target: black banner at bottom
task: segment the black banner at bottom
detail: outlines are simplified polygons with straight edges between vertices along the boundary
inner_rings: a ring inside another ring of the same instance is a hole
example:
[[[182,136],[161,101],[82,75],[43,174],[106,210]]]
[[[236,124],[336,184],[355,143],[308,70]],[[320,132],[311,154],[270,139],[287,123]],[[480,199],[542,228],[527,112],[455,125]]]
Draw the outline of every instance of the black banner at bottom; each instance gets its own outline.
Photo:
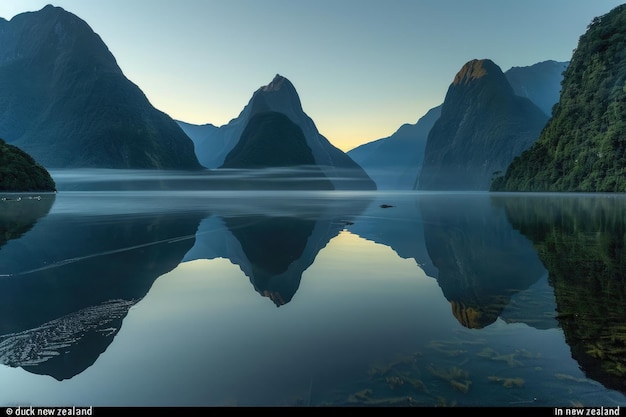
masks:
[[[0,407],[0,417],[47,416],[61,417],[66,416],[95,416],[118,415],[123,412],[134,412],[167,410],[185,414],[204,413],[212,409],[271,409],[275,410],[297,408],[352,408],[329,406],[311,407],[307,406],[299,407],[257,407],[253,406],[223,407],[102,407],[84,406],[44,407],[22,406]],[[509,413],[514,410],[525,410],[533,413],[533,417],[544,415],[549,416],[620,416],[620,406],[612,407],[535,407],[529,406],[527,407],[391,407],[396,410],[401,409],[424,409],[434,413],[440,412],[448,414],[474,412],[489,414]],[[388,408],[386,407],[358,407],[362,408]]]

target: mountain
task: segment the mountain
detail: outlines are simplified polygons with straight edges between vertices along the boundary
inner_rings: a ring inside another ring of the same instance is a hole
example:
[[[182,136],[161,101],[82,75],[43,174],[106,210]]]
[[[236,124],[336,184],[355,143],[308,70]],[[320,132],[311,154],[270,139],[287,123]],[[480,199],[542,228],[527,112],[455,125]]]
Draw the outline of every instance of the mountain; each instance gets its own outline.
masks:
[[[562,78],[563,80],[563,73],[570,62],[559,62],[552,60],[548,60],[530,66],[522,67],[513,67],[506,71],[505,75],[516,95],[530,99],[536,105],[548,116],[552,116],[552,108],[559,100]]]
[[[468,61],[458,73],[449,88],[441,110],[441,115],[432,127],[427,140],[422,168],[416,188],[420,190],[489,190],[493,174],[506,169],[513,158],[529,148],[537,138],[548,119],[547,115],[527,98],[517,96],[500,68],[490,59]]]
[[[277,74],[270,83],[257,89],[238,117],[232,120],[227,124],[216,129],[209,125],[202,129],[193,129],[190,125],[184,126],[194,143],[196,154],[201,164],[209,169],[222,168],[249,168],[309,165],[316,167],[331,181],[334,188],[356,188],[375,189],[375,184],[362,168],[345,153],[331,144],[317,129],[312,119],[303,111],[299,97],[293,84],[286,78]]]
[[[624,49],[626,42],[626,4],[615,8],[603,16],[595,18],[581,37],[564,75],[559,103],[555,106],[553,116],[534,145],[511,163],[504,176],[496,179],[490,188],[495,191],[554,191],[577,192],[622,192],[626,191],[626,109],[626,56]]]
[[[55,191],[56,187],[54,180],[46,169],[40,165],[29,155],[17,147],[7,144],[4,140],[0,139],[0,191],[11,192],[38,191]]]
[[[417,178],[422,166],[424,151],[430,130],[441,114],[441,105],[429,110],[416,124],[403,124],[393,135],[364,144],[348,151],[348,155],[366,170],[367,174],[374,179],[379,189],[413,189],[417,182]],[[549,116],[555,103],[559,100],[559,94],[561,86],[562,74],[569,62],[559,62],[550,60],[538,63],[530,66],[514,67],[506,71],[505,75],[516,95],[528,98]]]
[[[391,136],[361,145],[349,151],[348,155],[363,168],[376,183],[379,189],[413,189],[422,166],[424,151],[428,134],[441,113],[441,105],[431,109],[414,124],[404,124]]]
[[[174,120],[151,105],[141,90],[124,76],[115,59],[102,40],[83,20],[61,8],[49,5],[38,11],[19,14],[10,20],[0,19],[0,134],[9,143],[19,147],[46,168],[90,167],[116,168],[201,169],[191,141]]]

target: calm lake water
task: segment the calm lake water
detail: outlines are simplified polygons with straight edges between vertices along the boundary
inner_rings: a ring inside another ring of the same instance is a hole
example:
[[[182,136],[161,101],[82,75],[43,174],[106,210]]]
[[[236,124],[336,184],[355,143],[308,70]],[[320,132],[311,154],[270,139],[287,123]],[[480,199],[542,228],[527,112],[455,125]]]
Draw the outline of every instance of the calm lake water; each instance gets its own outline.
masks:
[[[0,406],[34,405],[135,406],[397,406],[626,406],[626,195],[355,192],[351,191],[255,191],[147,189],[137,191],[103,185],[95,191],[81,190],[80,177],[54,172],[60,191],[55,194],[0,201],[0,372]],[[187,184],[184,177],[167,180]]]

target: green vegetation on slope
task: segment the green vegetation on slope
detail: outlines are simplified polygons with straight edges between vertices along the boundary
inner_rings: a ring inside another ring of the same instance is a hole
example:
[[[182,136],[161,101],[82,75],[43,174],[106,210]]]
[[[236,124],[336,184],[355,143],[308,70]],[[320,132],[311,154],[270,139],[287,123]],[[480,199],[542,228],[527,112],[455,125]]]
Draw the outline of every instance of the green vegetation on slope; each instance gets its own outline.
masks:
[[[32,157],[18,148],[12,145],[6,144],[4,140],[0,139],[0,191],[9,192],[48,191],[55,191],[55,183],[47,170],[43,167],[34,161]]]
[[[553,116],[534,145],[511,163],[503,177],[496,178],[491,186],[491,191],[567,191],[590,192],[626,192],[626,5],[621,5],[605,15],[594,19],[580,40],[564,76],[559,103],[555,106]]]

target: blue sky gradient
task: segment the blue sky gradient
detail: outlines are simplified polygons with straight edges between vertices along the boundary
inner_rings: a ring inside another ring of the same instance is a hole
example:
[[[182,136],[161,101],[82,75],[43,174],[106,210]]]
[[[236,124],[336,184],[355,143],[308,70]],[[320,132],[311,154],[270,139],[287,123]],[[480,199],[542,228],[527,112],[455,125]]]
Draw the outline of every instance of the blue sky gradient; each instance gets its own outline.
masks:
[[[141,88],[153,105],[176,119],[197,124],[211,123],[219,126],[238,116],[256,89],[269,83],[277,72],[289,79],[298,91],[305,111],[315,122],[319,131],[338,147],[346,151],[358,145],[390,135],[404,123],[414,123],[431,108],[442,103],[455,74],[468,60],[490,58],[505,71],[514,66],[527,66],[546,60],[567,61],[592,18],[605,14],[623,2],[611,0],[325,0],[59,0],[55,2],[34,0],[1,0],[0,17],[9,20],[18,13],[40,10],[47,4],[61,7],[86,21],[108,46],[127,77]]]

